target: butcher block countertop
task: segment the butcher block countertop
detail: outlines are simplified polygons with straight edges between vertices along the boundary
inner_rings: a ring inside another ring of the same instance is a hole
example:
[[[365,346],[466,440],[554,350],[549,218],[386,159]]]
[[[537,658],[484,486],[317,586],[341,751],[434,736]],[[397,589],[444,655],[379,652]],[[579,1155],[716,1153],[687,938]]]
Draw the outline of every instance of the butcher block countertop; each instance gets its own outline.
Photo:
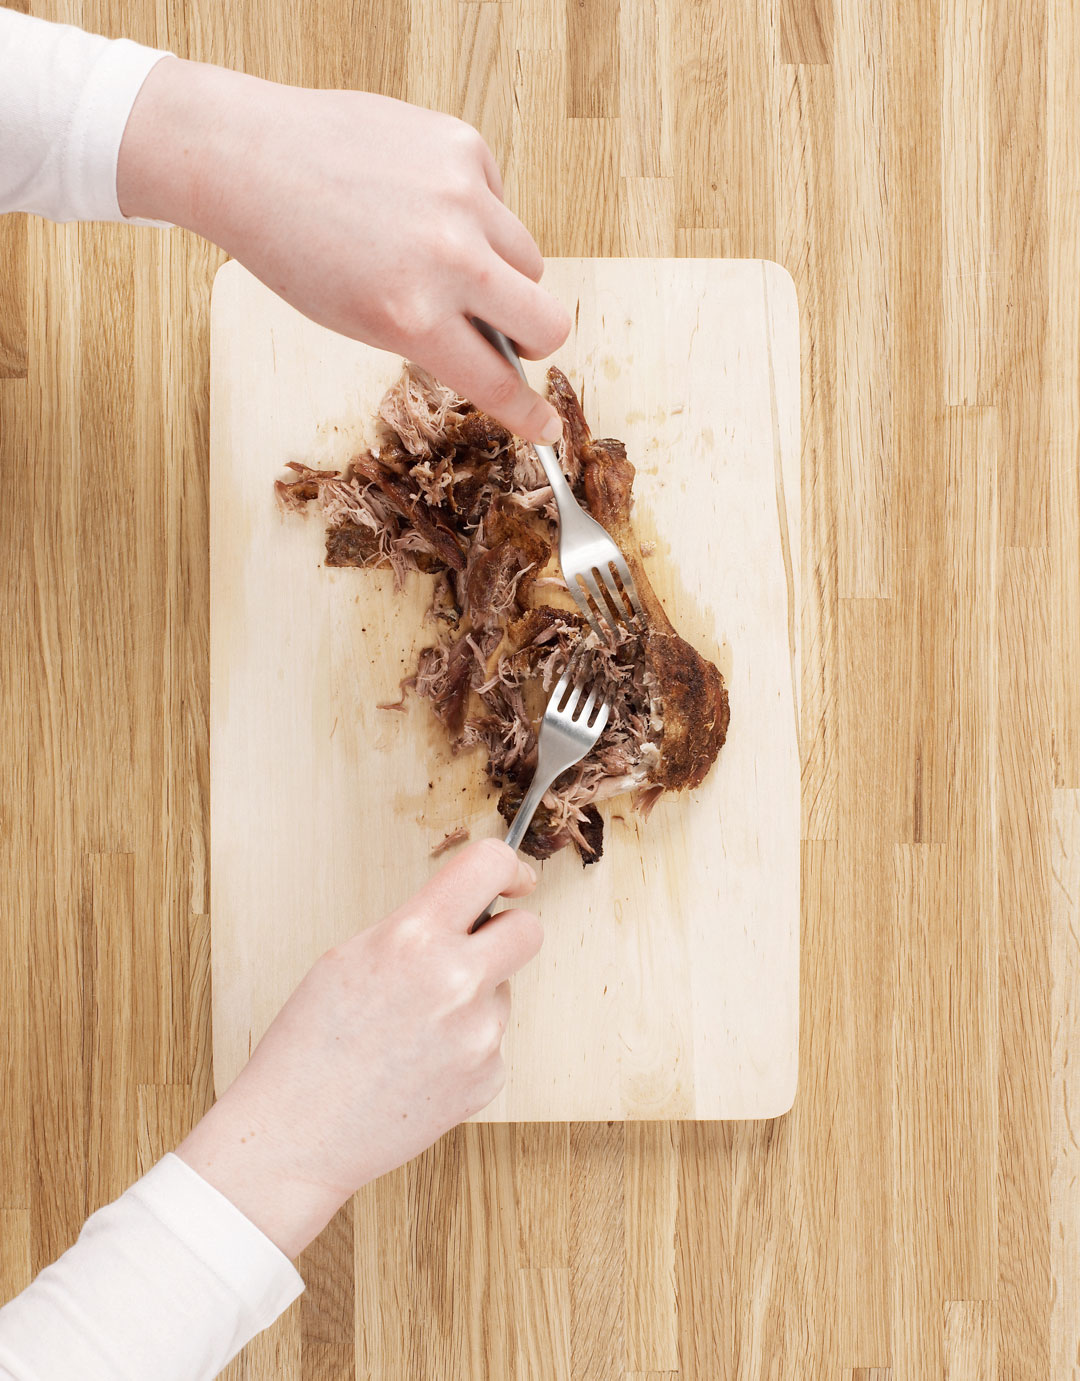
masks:
[[[586,870],[572,848],[543,864],[534,904],[546,929],[542,954],[513,980],[504,1092],[477,1116],[482,1120],[594,1120],[617,1117],[772,1118],[791,1107],[797,1076],[799,880],[799,766],[795,693],[799,583],[799,324],[793,282],[775,263],[681,259],[552,259],[544,281],[567,306],[575,325],[556,358],[579,392],[596,436],[619,435],[636,467],[634,516],[646,571],[677,629],[723,669],[731,705],[730,731],[717,763],[698,789],[661,798],[646,822],[626,798],[605,804],[604,857]],[[235,1077],[263,1030],[318,955],[393,909],[433,873],[432,850],[460,826],[476,837],[506,832],[478,752],[452,756],[428,705],[409,695],[401,712],[385,710],[431,637],[432,579],[416,575],[396,594],[393,573],[326,568],[320,515],[282,514],[272,484],[290,460],[341,469],[373,435],[377,404],[402,361],[319,328],[288,307],[237,264],[227,264],[215,280],[211,341],[211,884],[215,1078],[220,1091]]]
[[[794,277],[801,328],[801,920],[797,1091],[790,1113],[762,1122],[662,1118],[470,1124],[354,1198],[300,1260],[306,1293],[226,1371],[227,1381],[428,1381],[751,1381],[1072,1378],[1080,1334],[1080,603],[1080,488],[1076,445],[1080,364],[1080,8],[1046,1],[935,4],[474,0],[260,0],[64,7],[33,0],[31,10],[293,83],[371,88],[461,114],[481,128],[504,172],[506,196],[549,258],[684,257],[776,261]],[[213,1098],[210,882],[210,297],[222,253],[183,231],[47,223],[0,217],[0,592],[5,622],[0,647],[0,1295],[12,1294],[73,1241],[83,1221],[178,1140]],[[711,605],[688,601],[694,631]]]

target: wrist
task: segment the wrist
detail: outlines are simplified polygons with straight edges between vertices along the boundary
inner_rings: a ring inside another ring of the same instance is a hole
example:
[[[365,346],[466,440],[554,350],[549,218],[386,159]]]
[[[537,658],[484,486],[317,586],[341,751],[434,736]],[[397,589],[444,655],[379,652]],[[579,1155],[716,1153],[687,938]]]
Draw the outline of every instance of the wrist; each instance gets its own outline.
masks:
[[[175,1151],[178,1156],[231,1202],[290,1259],[295,1259],[324,1227],[345,1200],[339,1192],[295,1174],[292,1150],[281,1145],[273,1127],[268,1125],[235,1085],[213,1106]]]
[[[124,217],[167,221],[215,239],[214,220],[221,215],[231,168],[244,161],[244,146],[249,140],[243,115],[266,82],[223,68],[172,57],[160,61],[149,73],[134,103],[121,143],[117,166],[117,200]]]

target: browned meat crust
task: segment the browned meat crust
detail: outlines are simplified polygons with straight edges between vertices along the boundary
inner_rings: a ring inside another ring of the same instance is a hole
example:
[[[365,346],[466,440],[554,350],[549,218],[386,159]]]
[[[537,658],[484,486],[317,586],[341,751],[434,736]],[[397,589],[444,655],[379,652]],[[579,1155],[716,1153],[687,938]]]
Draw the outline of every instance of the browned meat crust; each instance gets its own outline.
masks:
[[[668,790],[694,788],[702,782],[725,741],[730,717],[727,691],[718,668],[703,658],[677,634],[656,633],[651,630],[646,634],[646,666],[658,689],[658,696],[663,706],[663,729],[658,760],[650,771],[650,780]]]
[[[553,367],[549,372],[551,397],[564,419],[565,434],[582,462],[585,502],[591,514],[606,528],[625,555],[646,618],[645,663],[663,706],[663,728],[658,761],[650,768],[649,779],[669,790],[695,787],[702,781],[725,740],[729,722],[729,708],[726,688],[719,670],[677,634],[652,587],[639,554],[639,546],[630,518],[634,469],[620,440],[592,440],[578,400],[562,372]]]
[[[676,633],[648,579],[630,518],[635,470],[619,440],[593,440],[577,398],[562,371],[549,369],[549,394],[565,421],[560,460],[574,491],[625,552],[648,621],[644,636],[623,632],[605,644],[589,633],[556,571],[557,515],[550,489],[531,449],[417,367],[408,365],[379,405],[378,446],[355,457],[343,473],[292,464],[296,478],[276,483],[283,507],[297,510],[316,500],[327,523],[327,565],[392,566],[400,584],[409,570],[435,574],[432,613],[440,633],[401,687],[427,699],[457,748],[484,747],[490,780],[501,789],[499,811],[510,820],[536,769],[536,723],[552,685],[575,648],[583,647],[614,708],[595,749],[548,791],[522,847],[541,859],[572,843],[587,864],[602,854],[603,821],[597,802],[630,791],[646,816],[661,792],[698,785],[719,753],[729,722],[727,695],[720,672]]]
[[[390,502],[394,509],[411,524],[428,545],[432,554],[453,570],[463,570],[465,565],[465,556],[461,545],[449,527],[436,515],[416,484],[402,478],[393,470],[371,455],[364,453],[353,459],[352,472],[357,477],[364,477],[375,483]]]
[[[371,529],[355,523],[347,522],[338,527],[328,530],[326,542],[326,565],[332,567],[362,566],[370,563],[378,554],[378,537]]]

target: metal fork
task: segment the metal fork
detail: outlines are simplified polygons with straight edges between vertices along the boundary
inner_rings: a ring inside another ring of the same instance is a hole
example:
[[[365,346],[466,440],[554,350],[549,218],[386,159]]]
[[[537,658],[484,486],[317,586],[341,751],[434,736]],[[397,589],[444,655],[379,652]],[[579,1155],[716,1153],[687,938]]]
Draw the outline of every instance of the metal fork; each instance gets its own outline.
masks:
[[[583,510],[575,498],[564,476],[553,447],[533,442],[535,451],[553,491],[560,517],[559,557],[564,579],[579,608],[593,630],[602,638],[608,625],[614,631],[619,623],[633,624],[634,617],[645,622],[630,570],[622,553],[606,529]],[[478,318],[472,318],[474,326],[516,370],[522,379],[526,377],[516,348],[506,335]],[[617,581],[623,585],[621,593]]]
[[[572,656],[566,670],[553,689],[539,727],[537,764],[532,783],[515,815],[505,838],[514,850],[518,848],[546,791],[561,773],[581,760],[596,743],[609,718],[610,703],[598,697],[595,685],[585,694],[587,688],[577,676],[581,660]],[[469,933],[473,933],[491,919],[493,901],[473,923]]]

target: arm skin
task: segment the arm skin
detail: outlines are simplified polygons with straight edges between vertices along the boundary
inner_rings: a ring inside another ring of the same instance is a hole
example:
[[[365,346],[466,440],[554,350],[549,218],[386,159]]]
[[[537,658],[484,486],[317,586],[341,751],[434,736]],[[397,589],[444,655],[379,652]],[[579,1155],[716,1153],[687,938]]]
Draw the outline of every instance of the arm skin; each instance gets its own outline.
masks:
[[[535,886],[535,872],[499,839],[483,839],[465,848],[398,911],[321,957],[279,1013],[240,1075],[178,1148],[177,1154],[229,1199],[289,1257],[297,1256],[357,1188],[413,1157],[494,1098],[506,1079],[500,1046],[510,1013],[509,977],[537,954],[543,929],[532,912],[510,909],[474,936],[467,933],[472,920],[497,895],[520,897]]]
[[[553,407],[524,384],[468,321],[477,315],[510,335],[525,358],[542,359],[560,346],[570,330],[568,313],[539,284],[544,262],[530,234],[503,203],[500,173],[478,131],[451,117],[371,93],[309,90],[281,85],[218,67],[169,58],[151,70],[134,105],[121,145],[117,177],[118,201],[124,216],[163,220],[194,230],[226,250],[299,311],[335,331],[413,359],[516,433],[532,441],[554,441],[562,433]]]
[[[467,318],[478,315],[511,335],[526,358],[544,358],[560,345],[570,331],[567,313],[539,284],[544,264],[533,239],[503,203],[499,170],[479,134],[460,120],[366,93],[308,91],[170,57],[151,70],[131,113],[120,150],[116,193],[125,216],[163,220],[191,229],[224,248],[299,311],[336,331],[411,358],[528,440],[551,440],[562,434],[559,419],[474,330]],[[533,871],[500,842],[486,839],[464,850],[408,904],[320,959],[279,1014],[240,1076],[177,1149],[180,1156],[233,1203],[290,1257],[298,1254],[358,1186],[409,1159],[491,1100],[504,1081],[500,1042],[509,1016],[509,977],[537,952],[543,936],[534,915],[510,909],[475,937],[466,933],[472,920],[496,895],[521,896],[535,884]]]

